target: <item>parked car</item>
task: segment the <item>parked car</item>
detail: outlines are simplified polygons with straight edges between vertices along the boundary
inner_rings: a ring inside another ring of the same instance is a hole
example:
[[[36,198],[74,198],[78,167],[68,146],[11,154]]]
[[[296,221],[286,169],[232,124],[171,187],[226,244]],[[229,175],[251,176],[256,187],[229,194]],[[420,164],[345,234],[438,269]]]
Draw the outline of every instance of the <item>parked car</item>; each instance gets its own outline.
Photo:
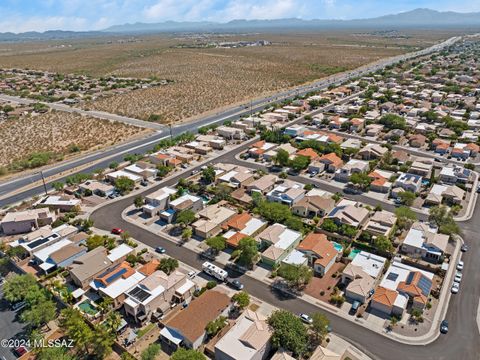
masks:
[[[140,185],[144,187],[148,186],[149,182],[146,180],[144,180],[140,182]]]
[[[314,171],[315,172],[311,172],[309,176],[311,177],[309,178],[312,178],[318,175],[318,173]]]
[[[111,231],[112,234],[119,235],[123,233],[124,231],[123,229],[119,228],[113,228]]]
[[[188,277],[191,279],[194,279],[196,277],[197,273],[195,271],[191,271],[188,273]]]
[[[164,254],[166,251],[163,247],[159,246],[160,247],[156,247],[155,250],[157,253]]]
[[[26,302],[22,301],[20,302],[16,302],[11,305],[11,309],[14,311],[18,311],[22,309],[26,306]]]
[[[457,272],[455,275],[454,281],[458,283],[460,283],[462,279],[462,273],[458,271]]]
[[[13,352],[14,352],[14,354],[18,357],[20,357],[24,355],[28,352],[25,346],[20,346],[16,348],[15,348]]]
[[[351,308],[349,312],[352,315],[354,315],[357,311],[360,306],[361,306],[361,303],[358,301],[354,301]]]
[[[462,244],[461,249],[462,252],[467,252],[468,250],[468,246],[466,244]]]
[[[451,289],[451,293],[453,294],[457,294],[459,291],[459,283],[455,282],[452,285]]]
[[[440,332],[443,334],[447,334],[449,329],[449,325],[447,320],[443,320],[440,325]]]
[[[227,282],[228,285],[238,290],[242,290],[244,287],[244,286],[240,281],[236,279],[232,279],[228,278],[226,282]]]
[[[299,316],[301,320],[305,323],[310,324],[312,324],[313,320],[309,315],[303,313],[302,312]]]
[[[464,262],[460,260],[457,265],[456,268],[457,270],[462,271],[464,267]]]

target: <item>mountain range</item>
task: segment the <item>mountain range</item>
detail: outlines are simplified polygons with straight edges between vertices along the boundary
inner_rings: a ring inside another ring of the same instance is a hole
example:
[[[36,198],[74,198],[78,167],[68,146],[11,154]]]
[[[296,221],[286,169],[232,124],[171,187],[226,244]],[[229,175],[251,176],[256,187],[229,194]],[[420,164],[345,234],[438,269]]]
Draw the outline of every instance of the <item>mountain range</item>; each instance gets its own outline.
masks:
[[[140,23],[116,25],[100,31],[88,31],[82,32],[55,30],[43,32],[29,32],[17,34],[11,33],[0,33],[0,41],[18,41],[47,40],[102,36],[116,34],[122,35],[129,34],[187,32],[225,32],[248,31],[303,30],[354,29],[387,29],[422,28],[443,28],[480,29],[480,12],[472,13],[444,12],[428,9],[416,9],[410,11],[373,18],[348,20],[320,19],[307,20],[295,18],[268,20],[233,20],[225,23],[201,21],[197,22],[184,22],[168,21],[157,23]]]

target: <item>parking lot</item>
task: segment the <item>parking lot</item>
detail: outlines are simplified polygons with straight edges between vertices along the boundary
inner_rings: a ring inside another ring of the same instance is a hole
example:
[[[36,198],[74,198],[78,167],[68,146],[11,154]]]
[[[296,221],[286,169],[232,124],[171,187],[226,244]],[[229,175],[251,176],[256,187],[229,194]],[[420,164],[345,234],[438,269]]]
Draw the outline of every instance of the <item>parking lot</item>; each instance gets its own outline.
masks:
[[[0,339],[10,339],[22,333],[24,329],[24,325],[19,321],[17,313],[11,310],[9,304],[3,297],[3,286],[0,289]],[[14,349],[0,347],[0,358],[3,360],[12,360],[17,358],[12,351]]]

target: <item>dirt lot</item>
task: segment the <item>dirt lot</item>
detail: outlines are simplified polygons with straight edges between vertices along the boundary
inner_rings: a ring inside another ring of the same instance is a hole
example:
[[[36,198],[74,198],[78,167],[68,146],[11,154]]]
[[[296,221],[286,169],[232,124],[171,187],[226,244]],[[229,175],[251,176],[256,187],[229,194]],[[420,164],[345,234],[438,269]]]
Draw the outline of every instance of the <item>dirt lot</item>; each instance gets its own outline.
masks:
[[[80,151],[86,151],[104,147],[120,142],[147,131],[144,129],[116,122],[107,121],[75,114],[54,111],[36,116],[27,116],[6,120],[0,122],[0,138],[4,140],[0,149],[0,166],[9,167],[35,153],[48,152],[55,154],[55,158],[74,155]]]
[[[86,105],[88,107],[145,119],[155,113],[165,122],[186,119],[230,104],[244,102],[248,99],[310,81],[385,57],[392,56],[421,47],[425,47],[448,34],[437,33],[403,34],[393,37],[365,32],[354,33],[340,32],[319,32],[300,34],[262,34],[222,37],[217,35],[200,41],[268,40],[272,45],[235,48],[177,48],[181,44],[198,44],[199,39],[168,36],[145,36],[126,42],[119,38],[72,41],[68,43],[51,43],[35,44],[29,47],[25,44],[17,45],[0,45],[0,67],[13,67],[43,69],[65,73],[73,72],[101,76],[112,74],[121,76],[150,77],[173,80],[170,85],[153,89],[137,90],[129,94],[119,95]]]

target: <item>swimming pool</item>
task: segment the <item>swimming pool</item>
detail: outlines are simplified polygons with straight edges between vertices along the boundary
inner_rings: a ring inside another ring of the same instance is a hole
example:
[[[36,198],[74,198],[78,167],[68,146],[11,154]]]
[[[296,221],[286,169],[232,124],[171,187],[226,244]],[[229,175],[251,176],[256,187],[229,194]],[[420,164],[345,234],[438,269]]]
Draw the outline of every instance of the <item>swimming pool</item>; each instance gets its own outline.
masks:
[[[354,249],[356,248],[352,249],[348,257],[348,258],[353,260],[356,256],[357,254],[361,252],[361,250],[359,249]]]
[[[77,306],[85,313],[93,316],[97,314],[98,312],[98,310],[93,306],[89,300],[85,300]]]
[[[335,248],[337,252],[342,252],[343,250],[343,246],[340,244],[336,242],[332,242],[334,247]]]

